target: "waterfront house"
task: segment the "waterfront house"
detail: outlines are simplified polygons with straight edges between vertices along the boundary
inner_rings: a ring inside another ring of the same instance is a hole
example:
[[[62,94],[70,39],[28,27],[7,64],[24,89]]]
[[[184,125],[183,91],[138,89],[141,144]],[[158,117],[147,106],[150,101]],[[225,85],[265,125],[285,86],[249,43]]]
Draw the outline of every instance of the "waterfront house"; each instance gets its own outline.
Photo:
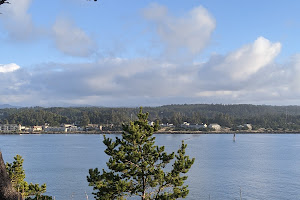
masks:
[[[248,129],[248,130],[252,130],[252,125],[250,124],[244,124],[244,127]]]
[[[41,126],[33,126],[32,129],[33,132],[39,132],[43,130],[43,127]]]
[[[208,128],[213,129],[216,131],[217,131],[221,130],[221,126],[220,125],[216,123],[213,123],[209,125]]]
[[[17,131],[19,128],[20,127],[16,124],[0,124],[0,130],[3,132],[8,132]]]
[[[185,122],[182,124],[181,125],[182,128],[193,129],[199,129],[197,130],[202,129],[208,128],[207,127],[207,125],[202,123],[203,124],[193,124],[186,122]]]

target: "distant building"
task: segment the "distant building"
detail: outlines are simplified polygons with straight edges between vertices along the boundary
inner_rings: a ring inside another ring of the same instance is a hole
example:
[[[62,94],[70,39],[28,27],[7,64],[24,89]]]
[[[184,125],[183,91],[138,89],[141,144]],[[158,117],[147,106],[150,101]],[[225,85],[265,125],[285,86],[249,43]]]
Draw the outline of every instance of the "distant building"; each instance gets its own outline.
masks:
[[[17,131],[19,128],[20,127],[16,124],[0,124],[0,130],[2,131],[6,131],[10,132],[13,131]]]
[[[238,129],[240,130],[244,128],[244,126],[242,125],[238,125],[237,128]]]
[[[64,127],[56,127],[46,126],[44,129],[45,132],[66,132],[66,128]]]
[[[203,129],[207,128],[207,125],[205,124],[190,124],[189,127],[193,129]]]
[[[184,128],[189,128],[190,124],[191,123],[185,122],[184,121],[182,125],[181,123],[181,127]]]
[[[208,128],[213,129],[216,131],[217,131],[221,130],[221,126],[219,124],[213,123],[209,125]]]
[[[43,127],[41,126],[33,126],[32,129],[33,132],[39,132],[43,130]]]
[[[18,131],[26,131],[26,127],[21,125],[20,123],[18,126]]]
[[[181,125],[182,128],[193,129],[203,129],[207,128],[207,125],[205,124],[191,124],[187,122],[185,122],[182,124]]]
[[[62,124],[61,127],[64,128],[64,132],[76,132],[78,130],[77,126],[76,126],[73,124]]]
[[[88,124],[86,127],[87,130],[102,130],[102,126],[98,124]],[[113,128],[113,125],[112,126]]]
[[[248,130],[252,130],[252,125],[250,124],[244,124],[244,127],[248,129]]]
[[[46,132],[74,132],[78,131],[78,127],[72,124],[62,124],[58,127],[54,127],[48,126],[45,125],[43,130]]]
[[[175,127],[174,124],[170,123],[165,123],[167,124],[160,124],[161,127]]]
[[[252,125],[250,124],[245,124],[243,125],[238,125],[237,128],[241,130],[241,129],[244,130],[252,130]]]
[[[148,121],[148,125],[153,126],[156,124],[152,121]]]

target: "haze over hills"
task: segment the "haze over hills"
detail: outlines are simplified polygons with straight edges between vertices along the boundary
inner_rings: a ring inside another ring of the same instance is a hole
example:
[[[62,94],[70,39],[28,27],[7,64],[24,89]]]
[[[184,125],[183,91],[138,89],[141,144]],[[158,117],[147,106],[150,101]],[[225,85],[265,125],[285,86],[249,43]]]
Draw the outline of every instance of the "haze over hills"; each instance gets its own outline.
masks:
[[[11,108],[21,108],[21,106],[15,106],[8,104],[0,104],[0,109]]]

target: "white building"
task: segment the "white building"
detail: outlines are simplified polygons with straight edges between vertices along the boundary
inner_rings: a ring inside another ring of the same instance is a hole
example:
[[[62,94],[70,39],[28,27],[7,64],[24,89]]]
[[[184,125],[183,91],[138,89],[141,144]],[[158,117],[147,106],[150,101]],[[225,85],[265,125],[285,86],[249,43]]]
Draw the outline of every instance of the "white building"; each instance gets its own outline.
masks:
[[[148,121],[148,125],[153,126],[156,124],[152,121]]]
[[[252,125],[250,124],[243,124],[245,125],[240,125],[236,127],[239,129],[248,130],[252,130]]]
[[[209,125],[208,128],[213,129],[216,131],[217,131],[221,130],[221,126],[219,124],[213,123]]]
[[[181,125],[182,128],[195,129],[203,129],[207,128],[207,125],[205,124],[191,124],[187,122],[185,122],[182,124]]]
[[[184,128],[189,128],[190,124],[191,123],[185,122],[184,121],[182,125],[181,123],[181,127]]]
[[[26,127],[21,125],[20,123],[18,126],[18,131],[26,131]]]
[[[250,124],[244,124],[244,127],[247,128],[249,129],[247,130],[252,130],[252,125]]]

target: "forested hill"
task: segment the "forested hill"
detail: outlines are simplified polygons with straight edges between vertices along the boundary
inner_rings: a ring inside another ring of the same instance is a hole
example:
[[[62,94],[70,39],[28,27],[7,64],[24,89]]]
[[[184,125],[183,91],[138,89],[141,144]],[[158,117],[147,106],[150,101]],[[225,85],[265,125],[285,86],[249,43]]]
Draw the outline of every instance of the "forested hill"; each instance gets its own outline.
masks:
[[[272,114],[270,115],[283,114],[296,115],[300,115],[300,106],[278,106],[262,105],[240,104],[227,105],[221,104],[185,104],[183,105],[169,105],[153,108],[149,108],[155,110],[164,110],[168,111],[181,112],[186,114],[194,112],[200,112],[207,117],[211,117],[216,114],[221,113],[236,117],[251,117],[261,115]]]
[[[171,123],[175,125],[179,125],[185,121],[192,123],[218,123],[221,125],[230,127],[236,124],[250,123],[255,125],[267,127],[282,127],[288,124],[300,124],[300,106],[279,106],[257,105],[250,105],[246,104],[234,105],[210,104],[186,104],[182,105],[168,105],[156,107],[144,107],[144,111],[149,112],[149,119],[153,121],[158,120],[162,123]],[[129,121],[136,119],[136,115],[140,108],[118,108],[96,107],[54,107],[50,108],[34,107],[29,108],[12,108],[0,109],[0,123],[18,123],[29,126],[40,125],[47,123],[54,126],[64,123],[79,123],[83,125],[88,123],[99,124],[109,124],[120,125]]]

